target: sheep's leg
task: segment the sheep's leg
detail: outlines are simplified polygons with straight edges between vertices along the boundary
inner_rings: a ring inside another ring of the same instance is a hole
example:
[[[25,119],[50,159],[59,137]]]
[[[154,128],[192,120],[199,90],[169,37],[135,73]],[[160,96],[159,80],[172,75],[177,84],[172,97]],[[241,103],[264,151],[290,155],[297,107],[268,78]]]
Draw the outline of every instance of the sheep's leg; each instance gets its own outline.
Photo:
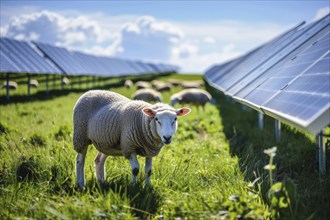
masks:
[[[102,184],[105,180],[105,162],[107,158],[107,155],[103,154],[104,153],[99,152],[97,156],[95,157],[94,161],[96,177],[97,181],[101,182]]]
[[[146,181],[146,185],[150,185],[150,179],[152,168],[152,157],[148,157],[146,158],[145,169]]]
[[[87,151],[87,146],[85,149],[77,154],[76,161],[76,182],[79,187],[82,188],[85,186],[85,180],[84,167],[85,159]]]
[[[131,154],[131,156],[129,158],[130,163],[132,170],[132,184],[135,184],[136,183],[136,179],[139,172],[140,167],[138,162],[136,154]]]

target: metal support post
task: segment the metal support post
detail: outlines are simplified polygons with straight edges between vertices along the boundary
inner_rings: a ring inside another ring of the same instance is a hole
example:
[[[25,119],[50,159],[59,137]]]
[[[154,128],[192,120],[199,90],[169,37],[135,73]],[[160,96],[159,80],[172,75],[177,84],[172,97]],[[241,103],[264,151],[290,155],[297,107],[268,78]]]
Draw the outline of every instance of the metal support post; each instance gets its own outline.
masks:
[[[46,74],[46,93],[48,96],[49,92],[49,76],[50,75]]]
[[[318,134],[316,138],[318,145],[318,154],[319,166],[319,170],[320,174],[324,174],[326,170],[326,150],[324,138],[324,133],[322,129],[319,134]]]
[[[275,138],[276,142],[279,142],[281,138],[281,122],[279,120],[275,119]]]
[[[27,74],[27,89],[28,97],[30,97],[30,89],[31,91],[30,81],[31,77],[30,74]]]
[[[264,126],[264,117],[263,113],[259,112],[258,113],[258,126],[260,130],[263,130]]]
[[[10,94],[9,79],[9,73],[7,73],[6,76],[6,96],[7,100],[10,100]]]

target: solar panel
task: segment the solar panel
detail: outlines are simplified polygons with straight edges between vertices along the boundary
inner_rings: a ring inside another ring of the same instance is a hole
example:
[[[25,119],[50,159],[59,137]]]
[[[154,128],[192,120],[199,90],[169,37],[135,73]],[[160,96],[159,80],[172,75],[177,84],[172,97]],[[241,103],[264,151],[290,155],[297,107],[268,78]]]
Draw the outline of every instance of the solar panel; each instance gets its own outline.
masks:
[[[15,40],[1,37],[0,43],[1,53],[2,51],[1,59],[1,65],[4,69],[0,69],[1,72],[14,72],[35,73],[61,73],[61,71],[49,62],[36,51],[29,43],[22,41]]]
[[[211,85],[245,104],[257,110],[294,125],[315,134],[319,132],[324,127],[330,124],[330,57],[329,53],[330,49],[330,15],[327,16],[302,28],[294,28],[259,48],[248,56],[246,55],[221,65],[209,69],[205,74],[205,78]]]
[[[19,68],[1,51],[3,50],[0,50],[0,57],[1,61],[0,64],[0,68],[1,72],[7,72],[5,73],[14,72],[20,72]]]
[[[309,46],[305,50],[298,54],[294,54],[294,56],[286,62],[281,64],[280,68],[274,69],[276,71],[270,71],[266,76],[272,75],[271,77],[265,80],[264,77],[258,80],[264,79],[262,83],[258,87],[253,90],[251,87],[246,89],[252,90],[249,94],[244,97],[238,97],[251,102],[259,108],[279,90],[286,86],[294,77],[300,74],[305,70],[311,65],[319,58],[326,53],[327,50],[329,50],[329,46],[326,45],[329,38],[329,34],[323,35],[319,42],[315,44],[315,37],[313,42],[308,42]],[[255,94],[262,93],[262,96]]]
[[[273,54],[281,50],[286,44],[285,42],[290,42],[292,37],[295,33],[296,29],[284,34],[279,38],[277,40],[265,45],[256,51],[255,51],[244,58],[239,62],[236,62],[235,66],[218,80],[219,84],[220,84],[224,91],[228,92],[228,89],[241,80],[246,76],[246,74],[258,67],[266,60],[270,58]]]
[[[241,64],[260,49],[262,47],[256,48],[258,49],[253,50],[245,55],[242,56],[228,62],[229,63],[222,64],[220,65],[218,70],[210,73],[208,72],[205,73],[206,80],[210,83],[210,82],[214,84],[219,90],[225,92],[226,90],[224,86],[223,82],[226,77],[229,78],[230,78],[233,70],[235,68],[239,65]]]
[[[275,112],[284,120],[288,118],[300,127],[308,127],[309,131],[313,133],[319,132],[321,128],[327,126],[330,122],[330,61],[329,57],[320,60],[302,74],[292,80],[285,88],[278,92],[275,96],[262,106],[262,109],[271,113]],[[329,47],[327,52],[329,55]],[[327,69],[327,72],[322,70]]]
[[[125,60],[111,57],[99,56],[92,55],[76,51],[70,51],[64,48],[57,47],[37,42],[33,43],[48,57],[62,69],[66,74],[75,75],[87,75],[110,76],[137,75],[139,74],[163,72],[169,70],[173,71],[177,69],[172,66],[161,64],[155,64],[151,65],[140,61]],[[154,68],[155,65],[158,68]]]
[[[47,57],[53,62],[60,68],[62,69],[64,73],[71,75],[85,75],[89,73],[83,68],[83,64],[80,60],[75,58],[73,54],[73,53],[68,50],[64,48],[52,46],[51,45],[37,42],[33,42],[44,54]]]

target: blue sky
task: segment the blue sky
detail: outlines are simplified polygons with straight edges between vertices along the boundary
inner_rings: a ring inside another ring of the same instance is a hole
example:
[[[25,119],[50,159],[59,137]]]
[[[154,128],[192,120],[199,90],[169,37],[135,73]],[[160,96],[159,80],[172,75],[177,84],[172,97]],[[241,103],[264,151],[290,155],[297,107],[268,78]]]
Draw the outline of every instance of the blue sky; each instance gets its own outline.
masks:
[[[202,72],[215,63],[220,63],[239,56],[282,33],[302,21],[311,22],[329,12],[329,1],[323,1],[5,1],[1,0],[1,35],[22,40],[34,40],[95,54],[105,55],[137,60],[171,63],[180,66],[182,72]]]

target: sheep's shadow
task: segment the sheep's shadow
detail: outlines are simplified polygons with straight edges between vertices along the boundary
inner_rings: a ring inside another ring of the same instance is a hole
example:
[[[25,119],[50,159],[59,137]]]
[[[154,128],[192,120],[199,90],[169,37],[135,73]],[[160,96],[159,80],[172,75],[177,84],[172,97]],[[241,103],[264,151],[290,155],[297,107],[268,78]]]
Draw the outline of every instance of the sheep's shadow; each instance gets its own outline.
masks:
[[[108,182],[101,183],[97,183],[93,180],[87,182],[87,188],[91,189],[91,192],[96,192],[106,194],[110,191],[120,195],[122,197],[126,197],[130,202],[130,208],[133,214],[140,219],[148,219],[154,216],[158,211],[163,201],[163,197],[155,187],[145,185],[143,181],[137,181],[137,184],[132,185],[128,177],[121,176],[114,179],[112,179]]]

